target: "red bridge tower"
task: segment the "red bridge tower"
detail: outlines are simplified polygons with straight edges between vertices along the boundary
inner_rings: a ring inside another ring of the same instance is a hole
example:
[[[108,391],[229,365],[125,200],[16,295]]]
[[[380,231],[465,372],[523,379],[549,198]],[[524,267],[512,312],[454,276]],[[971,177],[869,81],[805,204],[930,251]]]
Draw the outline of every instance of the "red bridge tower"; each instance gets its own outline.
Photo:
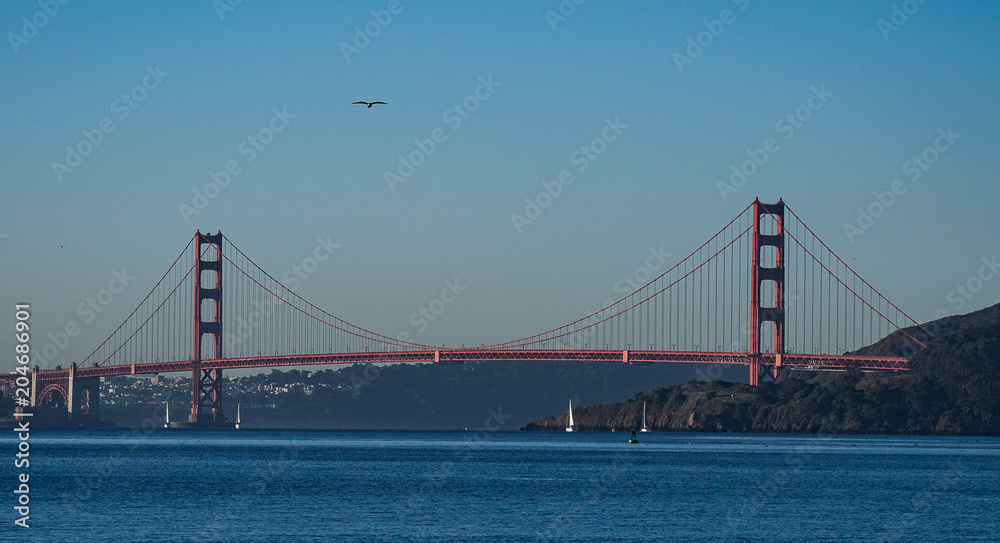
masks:
[[[753,252],[751,274],[751,314],[750,323],[753,328],[750,338],[750,384],[756,387],[762,374],[776,380],[781,364],[781,357],[784,352],[784,329],[785,315],[784,292],[785,288],[784,241],[784,213],[785,205],[781,199],[775,204],[762,204],[757,198],[753,205]],[[767,321],[773,324],[773,340],[770,346],[773,350],[773,365],[764,361],[769,357],[762,356],[764,325]],[[762,306],[762,300],[770,300],[774,305]],[[765,250],[768,256],[773,252],[773,259],[761,257]],[[774,229],[762,227],[762,216],[766,226],[774,225]],[[766,260],[773,260],[773,267],[769,264]],[[762,292],[771,294],[762,296]]]
[[[202,345],[206,335],[211,337],[214,348],[212,352],[213,359],[222,359],[222,238],[221,231],[215,235],[203,234],[198,230],[195,243],[196,255],[195,268],[192,391],[192,408],[188,420],[188,424],[211,425],[225,425],[222,402],[222,369],[203,369],[199,366],[202,360]],[[202,310],[206,308],[203,304],[207,300],[212,300],[213,304],[206,305],[214,314],[210,320],[203,320]],[[203,253],[202,245],[209,245]]]

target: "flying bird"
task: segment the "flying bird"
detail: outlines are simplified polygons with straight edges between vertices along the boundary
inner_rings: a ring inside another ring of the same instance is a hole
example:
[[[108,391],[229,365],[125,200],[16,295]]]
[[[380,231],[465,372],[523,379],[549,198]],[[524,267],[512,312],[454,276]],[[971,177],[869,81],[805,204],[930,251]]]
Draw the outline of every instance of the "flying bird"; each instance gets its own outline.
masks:
[[[388,104],[385,102],[379,101],[371,102],[357,101],[359,102],[355,102],[352,104],[357,104],[366,105],[370,109],[373,105],[378,104]]]

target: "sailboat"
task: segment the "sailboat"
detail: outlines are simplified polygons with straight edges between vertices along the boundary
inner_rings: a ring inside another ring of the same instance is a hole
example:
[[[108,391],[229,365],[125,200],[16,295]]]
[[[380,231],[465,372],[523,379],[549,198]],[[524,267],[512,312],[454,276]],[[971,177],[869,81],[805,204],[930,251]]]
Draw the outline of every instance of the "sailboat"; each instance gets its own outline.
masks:
[[[646,422],[646,404],[644,401],[643,405],[643,409],[642,428],[641,426],[640,432],[650,432],[650,430],[647,425]]]
[[[164,428],[170,428],[170,419],[169,406],[169,402],[166,402],[166,416],[164,426]]]
[[[235,424],[235,429],[240,429],[242,423],[240,411],[241,404],[238,403],[237,414],[237,418]]]
[[[569,400],[569,416],[568,425],[566,429],[567,432],[575,432],[576,428],[574,427],[572,411],[572,400]]]

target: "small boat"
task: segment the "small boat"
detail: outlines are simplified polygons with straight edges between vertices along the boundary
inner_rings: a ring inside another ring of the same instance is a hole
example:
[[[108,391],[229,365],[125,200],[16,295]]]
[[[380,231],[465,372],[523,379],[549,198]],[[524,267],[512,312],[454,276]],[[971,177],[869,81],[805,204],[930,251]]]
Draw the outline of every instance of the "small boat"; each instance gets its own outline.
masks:
[[[628,442],[628,443],[633,444],[639,443],[638,442],[638,440],[636,436],[636,430],[633,428],[631,431],[631,436]]]
[[[644,401],[643,406],[643,411],[642,426],[640,430],[643,433],[650,432],[650,430],[647,426],[646,421],[646,404]]]
[[[170,428],[170,419],[169,406],[169,402],[166,402],[166,416],[164,426],[164,428]]]
[[[238,403],[237,414],[237,419],[235,425],[235,429],[240,429],[242,422],[241,418],[240,411],[241,404]]]
[[[568,425],[566,429],[567,432],[575,432],[576,430],[573,422],[572,407],[572,402],[573,401],[569,400],[569,412]]]

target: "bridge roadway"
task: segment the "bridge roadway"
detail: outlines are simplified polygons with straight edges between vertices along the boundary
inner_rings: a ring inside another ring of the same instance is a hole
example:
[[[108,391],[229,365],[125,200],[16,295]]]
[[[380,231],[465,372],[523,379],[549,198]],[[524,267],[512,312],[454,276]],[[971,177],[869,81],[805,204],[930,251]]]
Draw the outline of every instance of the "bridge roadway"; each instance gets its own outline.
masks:
[[[455,349],[291,355],[276,356],[240,357],[202,360],[198,366],[202,370],[364,363],[459,363],[471,361],[600,361],[639,364],[663,362],[750,365],[754,359],[750,353],[661,351],[651,350],[543,350],[521,349],[493,350],[470,348]],[[812,354],[788,354],[761,353],[758,363],[786,368],[811,369],[841,369],[851,367],[863,370],[908,370],[907,358]],[[192,371],[195,367],[192,360],[152,362],[92,367],[76,367],[76,377],[104,377],[124,375],[137,375]],[[69,376],[69,368],[39,369],[38,376],[50,379]],[[15,379],[17,374],[0,375],[0,379]]]

